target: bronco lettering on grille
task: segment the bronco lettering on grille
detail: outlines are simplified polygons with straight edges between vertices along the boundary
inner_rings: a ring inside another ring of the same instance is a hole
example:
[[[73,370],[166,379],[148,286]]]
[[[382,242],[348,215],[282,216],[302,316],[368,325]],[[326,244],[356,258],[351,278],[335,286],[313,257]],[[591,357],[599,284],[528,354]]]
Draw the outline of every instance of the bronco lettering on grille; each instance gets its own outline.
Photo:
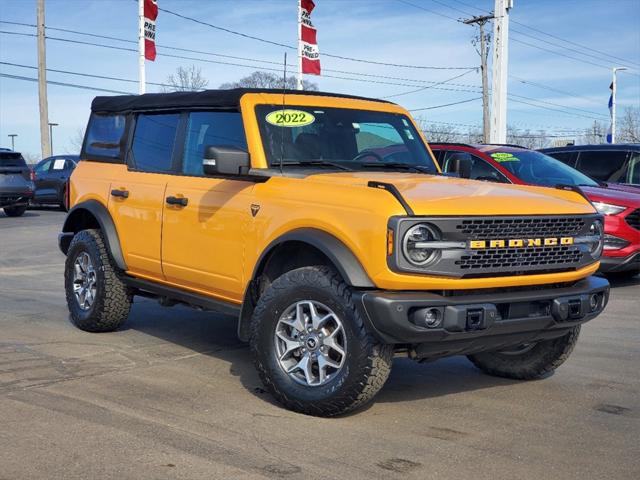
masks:
[[[507,239],[479,240],[469,240],[469,248],[474,249],[501,248],[514,248],[537,247],[546,246],[569,245],[574,245],[574,237],[549,237],[545,238],[529,238]]]

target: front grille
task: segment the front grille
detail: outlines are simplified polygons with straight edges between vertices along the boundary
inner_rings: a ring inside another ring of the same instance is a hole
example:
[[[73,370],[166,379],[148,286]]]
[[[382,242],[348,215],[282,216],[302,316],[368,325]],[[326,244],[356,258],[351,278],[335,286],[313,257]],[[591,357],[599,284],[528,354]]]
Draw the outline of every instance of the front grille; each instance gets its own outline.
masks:
[[[626,216],[626,222],[633,228],[637,230],[640,230],[640,209],[637,209],[632,212]]]
[[[413,265],[404,257],[402,244],[397,243],[396,255],[388,257],[392,270],[464,278],[475,278],[538,274],[566,271],[573,271],[594,263],[595,259],[590,254],[590,244],[575,239],[590,235],[590,227],[596,219],[603,219],[599,214],[581,215],[462,217],[401,217],[390,224],[398,233],[396,242],[402,241],[410,228],[419,223],[433,224],[441,234],[440,240],[463,246],[440,249],[432,261],[423,267]],[[484,242],[479,249],[474,247],[473,242]],[[497,247],[491,247],[490,240],[503,241],[494,243]],[[519,240],[510,245],[508,240]],[[564,239],[570,239],[565,244]]]
[[[581,217],[545,217],[539,218],[531,217],[526,218],[484,219],[471,219],[462,221],[455,227],[459,232],[472,239],[512,238],[558,236],[575,236],[585,227],[585,219]]]
[[[512,268],[516,271],[526,269],[545,267],[552,269],[567,267],[572,267],[582,259],[582,253],[577,246],[549,246],[547,247],[511,248],[495,250],[479,250],[468,255],[464,255],[454,263],[464,270],[471,270],[506,268]]]

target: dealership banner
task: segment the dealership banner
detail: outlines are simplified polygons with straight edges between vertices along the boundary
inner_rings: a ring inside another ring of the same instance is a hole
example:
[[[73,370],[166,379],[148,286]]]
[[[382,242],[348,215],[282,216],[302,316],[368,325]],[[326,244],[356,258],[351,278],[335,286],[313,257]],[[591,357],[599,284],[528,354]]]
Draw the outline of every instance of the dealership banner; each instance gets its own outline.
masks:
[[[144,55],[146,60],[155,61],[156,55],[156,48],[155,44],[156,32],[156,20],[158,12],[157,0],[144,0],[144,40],[145,48]]]
[[[301,59],[302,73],[317,75],[321,75],[320,56],[317,41],[317,32],[311,20],[311,14],[315,6],[313,0],[300,0],[300,17],[299,21],[300,29],[300,44],[299,48]]]

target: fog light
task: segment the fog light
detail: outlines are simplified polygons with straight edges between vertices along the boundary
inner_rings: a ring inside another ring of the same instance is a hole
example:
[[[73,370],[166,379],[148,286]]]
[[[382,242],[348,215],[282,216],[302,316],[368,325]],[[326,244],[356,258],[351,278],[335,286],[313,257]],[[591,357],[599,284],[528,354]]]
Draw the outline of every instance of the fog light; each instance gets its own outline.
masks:
[[[613,235],[605,234],[604,237],[604,250],[616,250],[624,248],[631,243],[626,240]]]
[[[595,311],[598,307],[600,302],[600,299],[598,294],[592,294],[590,297],[589,301],[590,309],[591,312]]]
[[[428,328],[435,328],[439,327],[442,323],[442,312],[438,309],[434,308],[426,309],[424,318],[425,324]]]

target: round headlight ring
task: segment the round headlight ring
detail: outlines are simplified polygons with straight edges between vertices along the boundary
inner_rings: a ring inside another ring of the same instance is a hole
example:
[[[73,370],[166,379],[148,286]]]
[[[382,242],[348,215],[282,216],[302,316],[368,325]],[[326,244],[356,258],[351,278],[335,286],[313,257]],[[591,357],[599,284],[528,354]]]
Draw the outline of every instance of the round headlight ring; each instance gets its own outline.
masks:
[[[602,221],[598,219],[593,222],[590,227],[588,235],[598,237],[598,241],[591,242],[589,247],[591,256],[596,259],[602,255],[604,244],[604,227]]]
[[[418,267],[422,267],[436,260],[440,256],[440,251],[435,249],[422,249],[415,248],[415,244],[421,242],[435,241],[440,240],[441,236],[437,228],[431,224],[425,223],[421,223],[415,225],[408,229],[404,236],[402,243],[402,249],[405,259],[411,264]]]

